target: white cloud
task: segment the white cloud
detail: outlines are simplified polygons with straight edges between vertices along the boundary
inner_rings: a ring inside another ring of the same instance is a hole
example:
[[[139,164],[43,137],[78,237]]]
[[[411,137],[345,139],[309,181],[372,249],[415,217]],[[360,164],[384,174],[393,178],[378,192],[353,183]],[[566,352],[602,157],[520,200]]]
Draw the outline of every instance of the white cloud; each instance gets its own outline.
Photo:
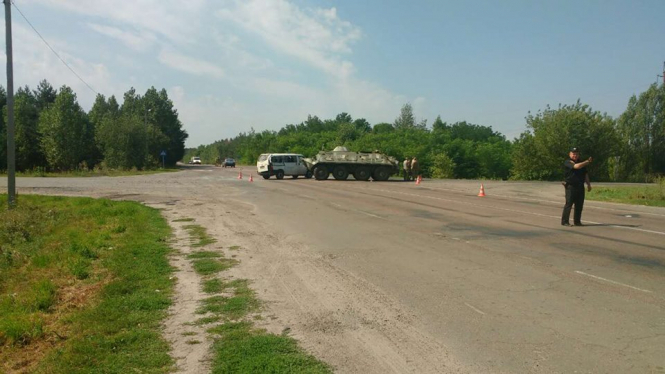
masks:
[[[159,61],[165,65],[177,70],[196,75],[205,76],[211,76],[217,78],[221,78],[225,76],[224,71],[222,68],[209,62],[198,59],[171,51],[165,49],[161,51],[158,57]]]
[[[47,79],[56,89],[63,85],[68,85],[76,92],[80,103],[85,109],[89,108],[94,100],[95,94],[64,65],[32,30],[26,28],[19,24],[14,24],[12,35],[14,39],[14,82],[15,88],[29,84],[33,90],[41,79]],[[109,71],[106,65],[76,57],[70,53],[72,47],[65,42],[51,37],[49,43],[77,74],[84,80],[96,91],[105,95],[120,94],[122,91],[112,79]],[[0,57],[0,62],[5,66],[6,58],[4,52]],[[4,28],[0,33],[4,40]]]
[[[348,78],[355,70],[351,62],[343,60],[340,55],[351,53],[350,45],[361,37],[361,32],[359,28],[346,21],[339,19],[335,8],[323,9],[303,10],[285,0],[235,0],[233,9],[229,8],[218,10],[217,15],[224,20],[234,22],[250,32],[256,34],[278,51],[296,57],[333,76],[340,79]]]
[[[145,32],[138,34],[122,30],[118,28],[94,23],[88,23],[87,26],[98,33],[114,38],[122,42],[131,48],[137,51],[143,50],[155,41],[154,35]]]
[[[274,66],[274,65],[270,59],[261,57],[251,53],[242,48],[240,39],[238,36],[231,34],[222,34],[218,32],[213,33],[213,37],[217,43],[227,65],[233,65],[244,70],[265,70]]]
[[[89,0],[82,6],[83,0],[24,0],[35,2],[76,15],[75,21],[85,32],[90,30],[118,40],[134,50],[157,49],[158,65],[146,54],[123,55],[116,50],[108,49],[107,66],[93,61],[95,55],[85,54],[86,45],[72,45],[50,38],[52,45],[78,73],[98,91],[106,95],[114,94],[120,98],[129,87],[176,85],[168,91],[190,136],[186,145],[208,144],[222,138],[233,137],[254,127],[258,131],[265,129],[276,130],[288,123],[297,123],[306,119],[308,114],[329,118],[346,111],[355,117],[364,117],[372,123],[391,122],[399,113],[399,109],[408,99],[361,78],[352,61],[352,47],[362,36],[360,28],[340,18],[336,8],[304,8],[286,0],[225,0],[224,10],[217,10],[222,2],[201,0],[144,0],[120,3],[116,0]],[[21,73],[17,72],[17,85],[27,83],[33,86],[45,77],[55,85],[68,84],[77,92],[82,103],[92,103],[94,95],[68,71],[34,34],[24,30],[17,32],[16,53],[21,53]],[[280,65],[272,50],[264,48],[253,49],[252,35],[282,55],[297,59],[322,73],[307,76],[290,64]],[[184,79],[184,73],[213,78],[206,80]],[[219,78],[224,80],[224,86],[217,85]],[[415,108],[422,102],[412,99]]]
[[[196,22],[207,2],[206,0],[148,0],[134,1],[100,0],[31,0],[35,2],[40,3],[57,9],[61,9],[86,16],[99,17],[107,21],[112,21],[131,26],[140,31],[147,31],[164,36],[172,42],[187,43],[191,36],[195,34],[200,24]]]

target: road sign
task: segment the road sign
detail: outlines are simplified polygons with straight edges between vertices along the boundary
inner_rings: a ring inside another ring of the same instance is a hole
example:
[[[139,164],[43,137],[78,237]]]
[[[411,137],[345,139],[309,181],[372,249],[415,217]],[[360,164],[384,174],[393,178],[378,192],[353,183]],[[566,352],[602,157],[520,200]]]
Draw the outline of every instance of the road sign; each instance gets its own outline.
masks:
[[[162,158],[162,164],[163,164],[162,168],[165,168],[165,160],[166,154],[167,154],[165,150],[162,150],[160,154],[160,155]]]

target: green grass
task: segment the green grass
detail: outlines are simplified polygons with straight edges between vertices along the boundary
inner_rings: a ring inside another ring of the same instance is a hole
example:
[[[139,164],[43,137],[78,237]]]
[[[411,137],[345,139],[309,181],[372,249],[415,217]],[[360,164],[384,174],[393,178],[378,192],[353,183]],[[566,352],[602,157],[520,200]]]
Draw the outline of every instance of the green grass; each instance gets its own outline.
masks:
[[[294,339],[287,336],[270,334],[263,330],[253,328],[253,324],[248,319],[259,320],[260,316],[256,315],[260,308],[260,303],[247,280],[239,279],[228,281],[217,278],[203,279],[202,286],[204,292],[212,295],[202,301],[195,313],[204,315],[190,325],[217,325],[208,330],[214,336],[213,353],[214,354],[212,373],[332,373],[331,368],[302,350]],[[235,265],[237,261],[225,258],[221,252],[199,251],[191,253],[187,256],[197,273],[204,275],[219,273]],[[206,235],[204,229],[196,225],[190,225],[192,235]],[[240,246],[231,246],[230,249],[237,250]],[[228,296],[231,291],[233,296]]]
[[[117,373],[137,372],[168,373],[174,368],[167,342],[162,338],[160,324],[170,303],[173,285],[172,272],[167,256],[171,250],[165,242],[170,235],[170,229],[158,211],[133,202],[118,202],[102,199],[51,197],[24,195],[19,197],[17,209],[6,211],[6,194],[0,196],[0,273],[0,372],[17,370],[41,373],[90,373],[94,372]]]
[[[202,325],[206,325],[219,322],[222,318],[219,316],[210,316],[206,317],[203,317],[199,319],[198,319],[191,325],[196,325],[198,326]]]
[[[645,186],[628,186],[606,187],[594,187],[591,192],[586,194],[586,198],[592,200],[614,202],[640,205],[665,207],[665,178],[661,178],[656,184]]]
[[[171,222],[191,222],[195,220],[192,218],[182,218],[180,219],[176,219]]]
[[[193,260],[192,263],[194,269],[198,274],[203,275],[209,275],[221,272],[230,268],[234,265],[237,261],[229,259],[214,259],[209,258],[205,259],[201,259]]]
[[[204,259],[215,258],[219,258],[223,256],[221,253],[209,251],[198,251],[188,254],[187,257],[189,259]]]
[[[109,169],[77,170],[62,172],[57,172],[47,171],[43,168],[36,168],[35,170],[20,172],[16,172],[16,177],[91,177],[108,176],[112,177],[142,175],[149,175],[168,172],[176,172],[182,170],[177,168],[156,169],[144,170],[125,170]],[[0,177],[7,177],[6,171],[0,172]]]
[[[192,247],[201,247],[206,245],[211,244],[216,242],[216,240],[209,236],[205,228],[199,225],[186,225],[182,227],[189,232],[191,238],[196,242],[192,244]]]
[[[207,280],[206,279],[203,283],[203,291],[206,293],[212,294],[219,293],[223,292],[226,288],[226,285],[222,280],[215,278]]]
[[[237,250],[241,248],[240,246],[234,245],[228,248],[231,250]]]
[[[265,330],[253,329],[251,322],[230,322],[213,328],[209,330],[216,338],[213,348],[215,352],[213,363],[212,374],[229,373],[332,373],[331,368],[300,349],[294,339],[287,336],[268,334]]]

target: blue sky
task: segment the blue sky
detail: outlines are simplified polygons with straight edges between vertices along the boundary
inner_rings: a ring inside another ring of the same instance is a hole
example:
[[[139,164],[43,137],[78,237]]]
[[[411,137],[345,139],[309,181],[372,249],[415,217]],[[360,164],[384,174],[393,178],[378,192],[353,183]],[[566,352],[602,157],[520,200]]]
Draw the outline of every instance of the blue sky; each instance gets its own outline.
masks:
[[[310,114],[329,119],[342,111],[374,123],[393,121],[404,103],[412,103],[417,119],[427,119],[430,125],[438,114],[445,122],[466,121],[492,127],[512,139],[525,129],[525,116],[551,105],[574,103],[578,98],[600,111],[617,117],[625,108],[630,96],[644,91],[662,71],[665,54],[665,1],[475,1],[187,0],[13,0],[51,45],[98,93],[119,97],[132,86],[142,93],[150,86],[167,89],[190,136],[187,146],[209,143],[251,130],[278,129],[287,123],[300,123]],[[95,95],[67,70],[14,10],[15,85],[35,86],[44,77],[56,86],[66,84],[75,88],[81,105],[88,111]]]

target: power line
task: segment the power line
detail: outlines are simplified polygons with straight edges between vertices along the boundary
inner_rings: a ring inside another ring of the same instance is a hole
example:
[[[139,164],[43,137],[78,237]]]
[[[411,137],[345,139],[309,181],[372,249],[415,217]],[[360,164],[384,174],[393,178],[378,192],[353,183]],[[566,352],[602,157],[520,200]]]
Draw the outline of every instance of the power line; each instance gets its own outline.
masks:
[[[10,1],[14,7],[33,30],[41,39],[46,45],[71,72],[95,94],[99,93],[93,89],[89,84],[74,71],[72,67],[68,64],[64,60],[51,46],[37,30],[22,12],[16,5],[14,1],[12,0]]]

